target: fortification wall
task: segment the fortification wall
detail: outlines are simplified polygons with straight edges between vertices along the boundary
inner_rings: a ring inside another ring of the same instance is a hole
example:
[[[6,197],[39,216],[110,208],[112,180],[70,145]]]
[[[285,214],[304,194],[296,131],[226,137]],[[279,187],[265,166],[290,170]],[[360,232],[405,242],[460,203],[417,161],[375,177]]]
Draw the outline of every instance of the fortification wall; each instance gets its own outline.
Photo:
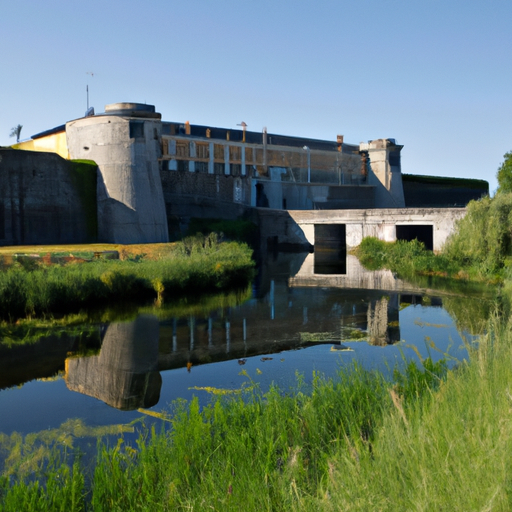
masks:
[[[81,173],[74,163],[65,160],[56,154],[8,149],[0,149],[0,245],[79,243],[96,241],[96,213],[95,194],[92,198],[87,196],[87,188],[96,189],[96,174],[95,167]]]
[[[237,177],[226,175],[212,175],[208,174],[162,170],[161,177],[164,199],[166,207],[169,230],[172,239],[186,230],[189,220],[194,217],[201,218],[236,219],[247,213],[251,190],[250,179],[246,177]]]
[[[477,200],[484,196],[489,194],[489,186],[487,182],[483,180],[465,179],[433,177],[429,176],[402,175],[402,177],[406,207],[459,207],[466,206],[470,200]]]

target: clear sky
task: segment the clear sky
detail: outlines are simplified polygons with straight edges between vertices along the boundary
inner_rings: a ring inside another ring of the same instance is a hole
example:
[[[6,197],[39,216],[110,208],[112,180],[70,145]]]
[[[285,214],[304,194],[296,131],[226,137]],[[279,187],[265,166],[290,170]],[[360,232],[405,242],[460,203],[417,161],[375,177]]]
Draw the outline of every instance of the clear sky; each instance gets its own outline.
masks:
[[[179,0],[0,0],[0,40],[3,46],[0,67],[0,146],[15,143],[9,135],[12,126],[23,124],[22,139],[84,115],[87,105],[86,88],[89,84],[89,99],[98,114],[106,104],[126,101],[154,104],[165,120],[232,128],[244,121],[253,132],[267,127],[269,132],[333,140],[342,133],[346,142],[355,143],[380,138],[393,138],[402,145],[402,173],[479,178],[489,180],[492,193],[497,187],[495,175],[505,152],[512,150],[512,0]]]

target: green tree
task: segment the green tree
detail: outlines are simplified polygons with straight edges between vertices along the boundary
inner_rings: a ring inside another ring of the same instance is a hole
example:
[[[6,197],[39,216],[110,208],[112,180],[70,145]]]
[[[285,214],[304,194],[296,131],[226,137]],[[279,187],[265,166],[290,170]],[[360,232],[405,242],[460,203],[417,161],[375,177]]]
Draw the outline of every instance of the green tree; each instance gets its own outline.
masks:
[[[10,133],[10,137],[16,137],[17,144],[19,142],[20,138],[20,136],[23,125],[19,124],[18,125],[12,128]]]
[[[497,175],[498,185],[499,183],[498,192],[512,192],[512,152],[507,152],[504,156],[504,161],[498,169]]]

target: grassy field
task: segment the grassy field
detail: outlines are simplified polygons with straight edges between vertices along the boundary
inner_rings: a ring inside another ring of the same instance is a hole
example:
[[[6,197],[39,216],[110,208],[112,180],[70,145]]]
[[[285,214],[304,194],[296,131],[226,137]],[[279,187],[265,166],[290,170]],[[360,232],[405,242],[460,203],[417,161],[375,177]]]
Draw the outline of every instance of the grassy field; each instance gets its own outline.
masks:
[[[176,243],[118,247],[119,255],[123,259],[95,258],[94,253],[99,251],[79,251],[92,246],[74,246],[75,251],[61,251],[64,247],[53,247],[53,253],[41,251],[45,256],[40,258],[23,256],[3,255],[4,271],[0,273],[0,317],[12,322],[22,318],[76,312],[83,308],[102,306],[125,301],[137,301],[141,303],[154,299],[160,304],[169,296],[174,297],[188,293],[200,293],[246,287],[254,275],[254,264],[251,250],[246,245],[235,242],[219,242],[215,235],[192,237]]]

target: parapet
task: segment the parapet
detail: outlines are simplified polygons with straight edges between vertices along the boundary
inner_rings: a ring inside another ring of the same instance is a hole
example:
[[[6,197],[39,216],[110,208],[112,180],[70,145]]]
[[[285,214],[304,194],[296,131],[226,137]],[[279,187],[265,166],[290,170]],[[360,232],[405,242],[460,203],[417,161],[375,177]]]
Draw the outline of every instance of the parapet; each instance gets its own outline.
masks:
[[[385,149],[396,146],[401,147],[396,144],[396,140],[393,138],[388,138],[386,139],[378,139],[370,141],[366,143],[361,142],[359,146],[360,151],[367,151],[375,149]]]
[[[155,106],[146,104],[122,102],[123,103],[114,103],[105,106],[105,115],[113,115],[131,117],[139,117],[146,118],[161,119],[161,114],[155,111]]]

